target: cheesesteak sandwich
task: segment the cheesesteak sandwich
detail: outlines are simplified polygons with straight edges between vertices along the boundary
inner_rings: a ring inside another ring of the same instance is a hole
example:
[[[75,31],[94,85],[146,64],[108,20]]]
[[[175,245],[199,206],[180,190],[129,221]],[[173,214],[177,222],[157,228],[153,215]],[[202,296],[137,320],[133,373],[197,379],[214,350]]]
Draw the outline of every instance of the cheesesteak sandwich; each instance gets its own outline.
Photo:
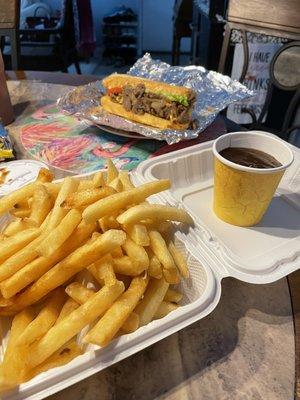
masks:
[[[188,88],[180,86],[173,86],[165,83],[123,74],[112,74],[103,80],[103,84],[107,91],[105,96],[101,97],[101,104],[103,109],[113,114],[121,116],[129,120],[161,129],[168,129],[183,130],[188,128],[192,121],[191,115],[196,96],[195,92]]]

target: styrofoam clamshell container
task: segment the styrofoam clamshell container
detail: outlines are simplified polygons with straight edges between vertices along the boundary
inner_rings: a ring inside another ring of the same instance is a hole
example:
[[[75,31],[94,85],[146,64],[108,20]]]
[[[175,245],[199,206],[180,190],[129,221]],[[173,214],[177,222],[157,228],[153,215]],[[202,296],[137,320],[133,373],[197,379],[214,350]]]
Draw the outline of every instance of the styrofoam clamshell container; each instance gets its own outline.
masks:
[[[241,228],[229,225],[216,218],[211,210],[213,178],[213,168],[212,141],[148,160],[140,164],[136,172],[132,174],[133,182],[139,184],[155,179],[170,178],[173,185],[170,191],[150,197],[151,202],[168,204],[188,210],[194,218],[195,226],[191,228],[180,226],[176,234],[175,244],[186,254],[190,271],[190,278],[180,284],[180,289],[184,295],[181,307],[162,319],[154,321],[133,333],[116,338],[105,349],[90,345],[85,353],[66,365],[41,374],[35,378],[3,396],[4,400],[39,400],[65,388],[133,354],[199,320],[211,313],[218,303],[221,295],[221,281],[223,277],[231,276],[247,282],[258,283],[272,282],[299,268],[300,262],[300,151],[291,145],[295,158],[294,163],[285,174],[269,209],[263,220],[258,226],[250,228]],[[2,346],[2,356],[6,341],[4,328],[4,338]],[[7,330],[10,323],[7,319]]]

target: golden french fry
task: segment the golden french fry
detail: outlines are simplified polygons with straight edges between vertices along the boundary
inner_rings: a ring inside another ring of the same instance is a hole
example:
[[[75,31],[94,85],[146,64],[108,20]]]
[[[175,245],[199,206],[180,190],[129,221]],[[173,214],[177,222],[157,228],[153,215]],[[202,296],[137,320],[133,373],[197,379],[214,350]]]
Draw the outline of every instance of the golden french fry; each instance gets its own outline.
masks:
[[[43,307],[39,313],[36,317],[25,329],[21,334],[17,340],[17,345],[27,345],[31,344],[36,340],[43,336],[54,324],[58,317],[64,302],[65,298],[65,294],[62,288],[57,288],[59,289],[54,290],[46,301]]]
[[[121,331],[125,333],[131,333],[137,330],[139,326],[139,315],[134,312],[132,312],[128,317],[121,327]]]
[[[64,180],[60,190],[56,198],[51,214],[50,219],[47,225],[47,229],[50,231],[56,227],[67,213],[67,210],[62,207],[61,206],[68,196],[70,194],[76,191],[78,187],[79,183],[77,180],[71,177],[66,177]]]
[[[31,211],[28,222],[31,224],[35,224],[36,226],[40,226],[46,217],[49,213],[52,207],[53,203],[52,198],[50,194],[44,185],[37,185],[37,186],[33,194],[33,200],[31,208]]]
[[[14,235],[17,233],[29,228],[28,224],[25,220],[17,218],[17,219],[11,221],[5,228],[3,232],[3,234],[9,237]]]
[[[0,282],[10,277],[26,265],[38,257],[38,253],[36,250],[36,248],[39,243],[41,239],[42,235],[40,235],[26,246],[14,254],[2,263],[0,270]]]
[[[73,209],[67,213],[55,228],[53,228],[44,240],[37,248],[38,253],[42,256],[47,257],[54,253],[58,248],[62,246],[65,241],[70,237],[76,228],[79,224],[82,218],[81,212],[77,210]]]
[[[175,246],[173,242],[170,242],[168,246],[168,249],[173,258],[176,265],[182,277],[186,279],[189,277],[189,271],[187,263],[184,257],[180,252]]]
[[[82,349],[80,347],[76,342],[76,340],[72,340],[54,353],[46,360],[42,363],[36,367],[28,371],[26,371],[22,377],[22,381],[25,382],[31,379],[37,375],[50,369],[57,367],[62,366],[68,363],[83,353]]]
[[[39,171],[37,179],[37,181],[45,183],[46,182],[52,182],[54,175],[49,169],[45,168],[41,168]]]
[[[95,294],[95,291],[91,289],[86,288],[85,286],[77,282],[72,283],[66,287],[66,293],[74,300],[76,304],[78,303],[83,304]],[[129,333],[133,332],[138,328],[139,324],[139,317],[136,313],[131,313],[126,320],[122,326],[122,331],[125,333]]]
[[[62,184],[63,183],[56,183],[51,182],[47,183],[44,183],[43,185],[47,190],[53,199],[56,199],[61,188]]]
[[[114,266],[113,257],[109,254],[106,255],[99,260],[98,260],[90,266],[89,265],[88,269],[92,274],[97,281],[102,285],[103,282],[106,285],[111,285],[115,284],[116,280],[116,278],[113,266]]]
[[[119,177],[123,185],[124,190],[128,190],[134,188],[134,186],[131,181],[129,176],[129,172],[127,171],[120,171],[119,173]]]
[[[0,296],[0,307],[5,307],[9,306],[13,304],[13,299],[9,299],[5,298],[2,296]],[[0,338],[1,336],[1,327],[0,329]]]
[[[162,265],[163,267],[163,273],[167,281],[172,284],[175,284],[179,282],[179,279],[174,261],[171,255],[163,238],[159,232],[155,231],[150,231],[149,234],[151,244],[151,248],[154,253]]]
[[[27,356],[27,346],[17,346],[17,341],[22,332],[24,331],[34,318],[34,314],[31,309],[26,309],[21,312],[14,317],[12,323],[9,339],[4,356],[3,361],[0,368],[0,388],[3,383],[9,387],[17,385],[21,380],[22,371],[24,367],[24,362]]]
[[[30,216],[31,210],[30,208],[21,209],[15,208],[14,208],[10,210],[10,214],[15,217],[18,218],[25,218]]]
[[[9,298],[13,296],[30,284],[39,278],[44,274],[58,262],[70,254],[86,240],[91,234],[95,227],[95,224],[89,224],[81,223],[66,242],[55,252],[49,257],[39,257],[29,263],[10,277],[0,283],[0,288],[1,292],[5,298]]]
[[[94,187],[93,180],[90,180],[86,179],[84,180],[80,180],[79,182],[78,191],[81,191],[93,188]]]
[[[57,264],[18,296],[16,298],[13,306],[0,309],[0,315],[10,315],[23,308],[38,301],[44,296],[57,287],[65,283],[73,276],[94,262],[100,257],[114,249],[116,247],[122,245],[126,238],[126,235],[123,231],[111,230],[106,232],[98,238],[90,241],[76,250]]]
[[[154,319],[159,319],[164,317],[170,313],[171,312],[177,309],[180,306],[177,304],[175,304],[171,302],[163,301],[159,306],[154,316]]]
[[[92,180],[93,184],[94,187],[96,188],[103,187],[105,184],[104,174],[103,171],[99,171],[95,173]]]
[[[183,294],[175,290],[169,288],[164,298],[164,301],[167,302],[179,303],[182,300]]]
[[[0,215],[3,214],[11,209],[17,204],[20,202],[24,201],[32,196],[37,185],[37,183],[36,182],[32,182],[25,186],[24,186],[17,190],[5,196],[0,199]]]
[[[184,210],[172,207],[166,205],[152,204],[140,204],[130,208],[121,214],[117,219],[120,224],[125,225],[134,224],[151,217],[152,220],[169,220],[191,224],[193,224],[193,221],[189,214]]]
[[[71,298],[68,298],[64,305],[63,306],[57,319],[55,323],[56,324],[57,324],[72,312],[80,306],[78,305],[81,305]]]
[[[120,192],[123,191],[123,185],[120,179],[118,177],[114,179],[108,184],[108,188],[109,187],[113,188],[116,192]]]
[[[117,178],[119,173],[113,162],[112,162],[110,158],[106,159],[107,171],[107,185],[111,183],[115,178]]]
[[[30,346],[30,356],[27,361],[28,368],[31,369],[42,363],[44,361],[71,339],[87,325],[93,322],[97,318],[105,313],[106,311],[121,294],[124,290],[124,284],[121,282],[116,282],[115,286],[105,286],[101,289],[91,298],[85,303],[71,313],[58,323],[51,328],[42,339]]]
[[[150,280],[148,287],[141,302],[138,304],[134,311],[139,315],[140,321],[140,326],[143,326],[151,322],[154,316],[163,300],[166,293],[169,287],[169,285],[163,277],[159,280],[155,279]]]
[[[134,242],[128,237],[127,236],[126,240],[122,246],[122,247],[125,252],[132,260],[136,260],[142,271],[147,269],[149,266],[149,260],[148,255],[146,251],[143,247],[138,245]]]
[[[14,236],[9,237],[6,239],[0,242],[0,263],[2,263],[29,243],[33,241],[40,234],[40,230],[36,228],[32,228],[20,232],[18,233]]]
[[[132,224],[134,225],[125,226],[125,230],[126,232],[129,236],[136,244],[145,247],[143,246],[148,246],[150,245],[150,241],[147,229],[144,225],[140,224]]]
[[[136,276],[140,275],[145,269],[144,266],[141,266],[138,261],[127,256],[122,256],[120,257],[114,258],[114,269],[115,273],[124,274],[122,275]]]
[[[114,212],[120,210],[128,205],[139,202],[144,200],[151,195],[162,191],[170,188],[170,180],[158,180],[158,181],[147,183],[138,187],[112,195],[107,198],[102,199],[89,206],[84,210],[83,214],[83,218],[88,222],[94,222],[99,219],[106,215],[110,215]]]
[[[120,224],[117,221],[115,216],[113,215],[108,216],[108,215],[103,217],[98,220],[99,225],[102,231],[103,232],[104,232],[110,229],[118,229],[120,228]]]
[[[91,204],[112,194],[117,192],[111,187],[107,187],[100,188],[91,188],[81,191],[70,194],[62,204],[62,207],[67,208],[76,208],[85,207]]]
[[[126,320],[134,309],[146,290],[148,280],[141,277],[132,278],[132,281],[129,287],[110,307],[99,321],[88,333],[83,340],[84,342],[93,343],[101,346],[105,346],[110,342],[120,329]]]
[[[73,282],[66,287],[65,292],[76,302],[80,304],[83,304],[92,297],[95,293],[95,291],[91,289],[89,289],[82,284],[78,282]]]
[[[161,279],[163,275],[162,272],[162,266],[160,262],[151,249],[152,248],[147,248],[146,250],[149,258],[149,262],[148,275],[156,279]]]
[[[123,252],[121,247],[118,247],[114,249],[110,254],[111,254],[113,258],[120,257],[121,257],[123,256]]]

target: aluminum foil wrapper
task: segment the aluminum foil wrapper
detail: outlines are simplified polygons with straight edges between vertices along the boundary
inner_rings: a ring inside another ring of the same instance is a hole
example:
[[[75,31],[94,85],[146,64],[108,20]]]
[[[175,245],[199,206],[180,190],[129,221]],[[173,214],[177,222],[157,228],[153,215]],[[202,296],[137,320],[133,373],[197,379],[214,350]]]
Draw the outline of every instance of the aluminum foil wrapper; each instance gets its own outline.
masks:
[[[172,66],[159,60],[153,60],[147,52],[143,57],[138,60],[128,72],[128,74],[181,86],[185,86],[193,89],[197,94],[197,99],[194,107],[193,116],[197,123],[197,129],[180,131],[178,130],[160,130],[136,123],[104,111],[99,104],[101,97],[105,91],[100,80],[83,86],[78,87],[69,92],[58,100],[59,107],[65,112],[70,114],[74,114],[81,118],[102,126],[105,131],[105,125],[119,130],[137,133],[144,136],[159,140],[165,140],[169,145],[183,140],[194,139],[209,125],[213,122],[219,112],[225,108],[231,103],[242,100],[255,94],[237,81],[233,80],[229,77],[213,71],[209,71],[200,66]]]

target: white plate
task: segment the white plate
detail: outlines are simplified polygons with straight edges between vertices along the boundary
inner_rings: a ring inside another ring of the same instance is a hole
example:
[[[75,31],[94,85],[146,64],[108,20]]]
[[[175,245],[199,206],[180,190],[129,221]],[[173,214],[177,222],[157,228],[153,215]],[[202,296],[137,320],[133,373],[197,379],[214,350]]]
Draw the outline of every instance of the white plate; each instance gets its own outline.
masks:
[[[45,168],[50,169],[47,165],[42,162],[30,159],[26,160],[20,160],[0,163],[0,168],[5,168],[9,172],[4,183],[0,185],[0,196],[3,196],[23,186],[36,179],[38,173],[41,168]]]

